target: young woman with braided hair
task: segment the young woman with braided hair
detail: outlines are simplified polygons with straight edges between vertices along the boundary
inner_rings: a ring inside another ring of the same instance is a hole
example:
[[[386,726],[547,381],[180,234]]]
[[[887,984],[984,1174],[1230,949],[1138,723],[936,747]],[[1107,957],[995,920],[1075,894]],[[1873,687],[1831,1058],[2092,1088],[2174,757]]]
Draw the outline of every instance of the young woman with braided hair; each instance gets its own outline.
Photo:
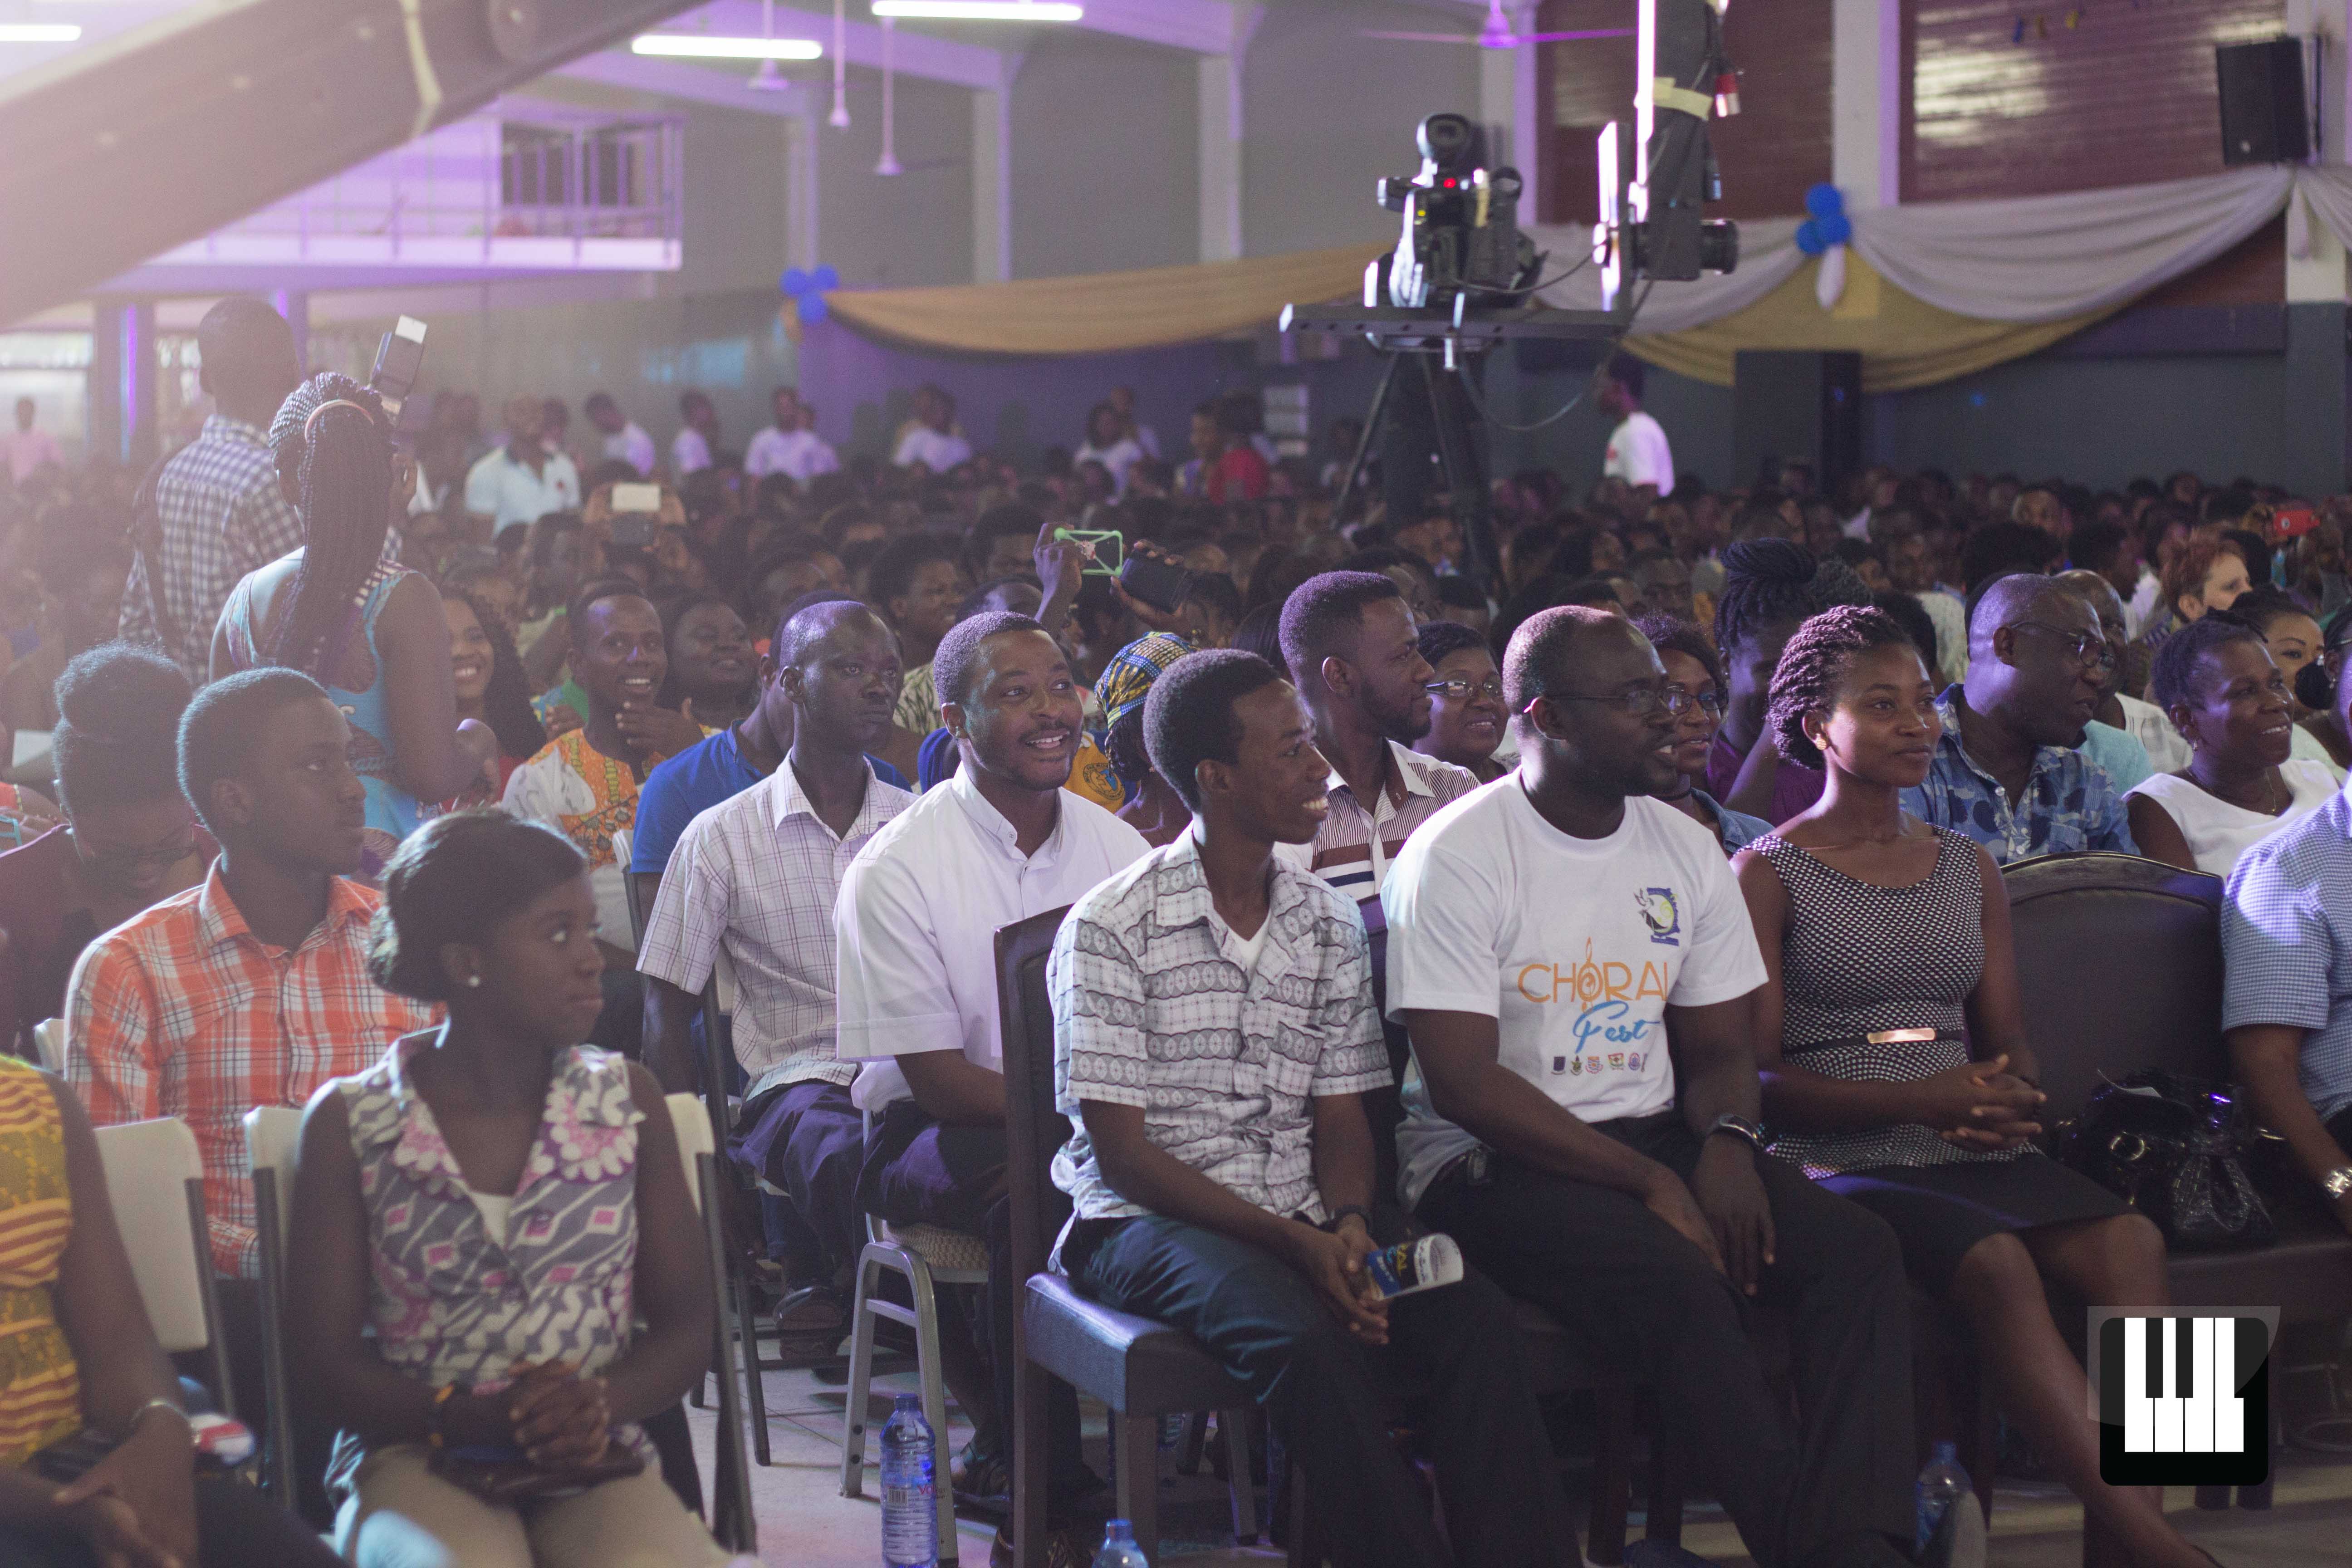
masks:
[[[487,725],[456,715],[447,624],[431,580],[400,565],[386,547],[391,524],[406,508],[415,482],[414,460],[395,450],[390,421],[374,394],[341,374],[325,372],[304,382],[283,404],[268,435],[281,481],[304,521],[305,546],[248,575],[231,595],[214,635],[212,678],[268,663],[301,670],[324,685],[352,727],[366,797],[366,875],[372,879],[422,818],[420,803],[447,799],[495,777],[498,742]]]
[[[1769,722],[1780,756],[1823,773],[1820,801],[1744,849],[1733,861],[1768,973],[1754,998],[1752,1026],[1772,1152],[1894,1227],[1913,1279],[1966,1317],[2007,1415],[2143,1568],[2192,1568],[2210,1560],[2170,1528],[2148,1496],[2104,1484],[2084,1373],[2053,1317],[2045,1280],[2079,1300],[2160,1313],[2168,1297],[2162,1234],[2102,1187],[2040,1153],[2033,1144],[2044,1097],[2015,970],[2008,904],[1998,867],[1981,846],[1904,812],[1901,795],[1926,778],[1941,730],[1934,684],[1911,637],[1884,611],[1839,605],[1804,622],[1788,640],[1769,686]]]
[[[1803,547],[1785,539],[1766,537],[1734,542],[1722,553],[1726,580],[1716,604],[1715,634],[1729,690],[1724,716],[1710,753],[1704,786],[1716,800],[1731,808],[1777,824],[1811,805],[1822,792],[1820,773],[1785,759],[1772,743],[1766,721],[1769,688],[1785,646],[1803,620],[1834,605],[1867,605],[1870,592],[1845,564],[1833,558],[1818,563]]]

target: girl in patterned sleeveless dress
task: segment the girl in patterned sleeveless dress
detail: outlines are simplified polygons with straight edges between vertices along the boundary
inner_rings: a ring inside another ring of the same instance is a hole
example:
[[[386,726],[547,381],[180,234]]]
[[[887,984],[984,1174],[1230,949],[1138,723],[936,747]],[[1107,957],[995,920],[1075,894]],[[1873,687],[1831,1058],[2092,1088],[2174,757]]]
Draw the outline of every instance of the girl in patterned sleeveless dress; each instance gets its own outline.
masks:
[[[422,1531],[441,1560],[472,1568],[647,1568],[723,1563],[725,1556],[659,1476],[642,1422],[675,1405],[704,1371],[714,1289],[662,1089],[649,1073],[624,1058],[578,1044],[602,1005],[595,903],[580,854],[553,832],[491,810],[439,816],[412,836],[388,867],[372,968],[387,989],[448,1006],[444,1026],[399,1039],[375,1068],[321,1090],[306,1114],[294,1198],[290,1271],[307,1284],[289,1304],[289,1352],[322,1416],[341,1426],[329,1489],[348,1495],[338,1521],[338,1547],[361,1568],[415,1563]],[[558,1470],[634,1458],[636,1471],[519,1508],[489,1501],[434,1471],[436,1451],[477,1446]]]
[[[373,392],[331,372],[306,381],[283,405],[269,435],[282,482],[291,485],[305,527],[305,547],[247,575],[231,594],[214,635],[211,671],[214,679],[267,663],[301,669],[325,686],[352,728],[353,761],[367,793],[362,875],[373,880],[399,842],[428,814],[422,805],[462,793],[495,767],[497,740],[481,722],[457,719],[446,623],[431,581],[399,565],[387,546],[391,519],[406,508],[415,466],[394,451],[390,425]]]
[[[1772,679],[1770,721],[1782,755],[1826,771],[1822,798],[1742,852],[1734,862],[1769,970],[1757,1009],[1757,1047],[1773,1152],[1894,1226],[1915,1279],[1961,1311],[1997,1384],[2003,1411],[2145,1568],[2194,1568],[2210,1560],[2165,1522],[2159,1502],[2104,1484],[2084,1375],[2051,1315],[2044,1279],[2084,1301],[2160,1312],[2168,1298],[2162,1235],[2103,1188],[2041,1154],[2032,1144],[2043,1100],[2015,974],[2007,902],[1997,867],[1974,841],[1923,824],[1900,810],[1899,793],[1924,779],[1940,732],[1933,686],[1916,649],[1893,619],[1869,607],[1836,607],[1809,620],[1789,642]]]
[[[336,1559],[301,1522],[237,1480],[194,1475],[194,1456],[178,1383],[144,1316],[89,1120],[77,1100],[52,1076],[21,1062],[0,1058],[0,1561],[13,1568],[86,1568],[94,1562],[153,1560],[138,1543],[171,1551],[192,1568],[264,1563],[299,1568],[331,1568]],[[111,1444],[102,1459],[63,1489],[44,1450],[81,1438],[87,1431]]]

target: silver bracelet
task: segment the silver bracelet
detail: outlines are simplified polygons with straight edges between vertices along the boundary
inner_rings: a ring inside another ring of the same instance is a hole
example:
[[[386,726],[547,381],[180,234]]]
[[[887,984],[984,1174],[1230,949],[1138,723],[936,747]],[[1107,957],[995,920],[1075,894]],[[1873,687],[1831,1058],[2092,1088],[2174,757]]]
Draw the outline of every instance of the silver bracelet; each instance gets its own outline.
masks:
[[[122,1428],[123,1439],[127,1441],[134,1433],[147,1414],[157,1409],[169,1411],[193,1431],[193,1426],[187,1414],[175,1401],[166,1397],[159,1396],[149,1400],[136,1409]]]

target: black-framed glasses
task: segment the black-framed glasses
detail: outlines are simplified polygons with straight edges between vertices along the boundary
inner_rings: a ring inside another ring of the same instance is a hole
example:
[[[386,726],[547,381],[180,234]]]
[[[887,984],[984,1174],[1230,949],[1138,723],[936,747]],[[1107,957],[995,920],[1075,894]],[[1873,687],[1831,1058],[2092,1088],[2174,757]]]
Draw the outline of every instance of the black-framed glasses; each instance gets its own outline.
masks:
[[[1546,700],[1586,701],[1615,707],[1634,717],[1646,717],[1661,710],[1675,716],[1693,706],[1706,706],[1703,698],[1677,688],[1639,687],[1611,694],[1548,693],[1530,701],[1521,712]]]
[[[1475,683],[1467,678],[1456,677],[1441,679],[1423,683],[1423,689],[1433,696],[1443,696],[1453,701],[1465,700],[1475,692],[1496,702],[1502,699],[1504,689],[1501,678],[1497,674]]]
[[[2112,669],[2116,662],[2115,656],[2103,634],[2077,632],[2047,624],[2027,620],[2011,624],[2018,629],[2036,629],[2056,637],[2072,650],[2079,663],[2086,669]]]

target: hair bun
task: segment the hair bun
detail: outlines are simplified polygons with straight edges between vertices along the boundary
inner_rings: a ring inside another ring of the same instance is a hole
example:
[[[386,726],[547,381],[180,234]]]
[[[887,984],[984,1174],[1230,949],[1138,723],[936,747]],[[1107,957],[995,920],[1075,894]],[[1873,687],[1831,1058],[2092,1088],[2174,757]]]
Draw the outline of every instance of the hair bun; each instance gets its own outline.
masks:
[[[1868,605],[1872,596],[1870,589],[1852,568],[1834,555],[1821,560],[1810,581],[1816,603],[1822,609],[1843,605]]]
[[[1818,566],[1811,552],[1793,542],[1777,538],[1762,538],[1737,542],[1727,546],[1721,554],[1726,575],[1801,585],[1812,582]]]

